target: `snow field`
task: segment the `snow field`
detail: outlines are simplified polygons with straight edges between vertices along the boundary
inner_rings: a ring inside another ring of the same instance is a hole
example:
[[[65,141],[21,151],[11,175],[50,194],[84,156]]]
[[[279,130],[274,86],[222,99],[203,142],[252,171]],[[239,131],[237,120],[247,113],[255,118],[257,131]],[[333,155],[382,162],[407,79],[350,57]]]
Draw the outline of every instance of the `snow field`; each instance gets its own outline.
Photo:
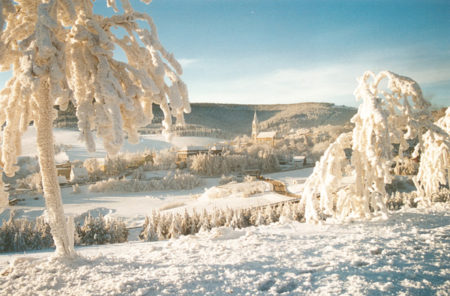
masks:
[[[385,221],[355,223],[340,225],[309,225],[296,222],[287,222],[236,230],[224,227],[173,240],[143,243],[134,242],[123,244],[75,248],[80,257],[73,260],[48,259],[48,252],[0,257],[0,295],[34,295],[70,295],[286,295],[447,295],[450,288],[449,269],[450,225],[449,204],[437,203],[430,209],[410,209],[398,212]]]
[[[126,140],[120,151],[133,153],[146,151],[158,151],[174,147],[182,147],[188,145],[211,145],[221,141],[221,139],[205,137],[179,137],[175,136],[168,140],[162,135],[140,135],[138,144],[131,144]],[[88,152],[86,148],[86,144],[79,139],[80,135],[79,131],[63,129],[54,129],[55,145],[64,145],[65,151],[57,157],[62,161],[69,160],[85,160],[88,158],[104,158],[107,154],[100,138],[94,137],[96,148],[96,152]],[[37,152],[36,139],[36,131],[34,126],[30,126],[24,134],[22,141],[22,156],[36,156]]]

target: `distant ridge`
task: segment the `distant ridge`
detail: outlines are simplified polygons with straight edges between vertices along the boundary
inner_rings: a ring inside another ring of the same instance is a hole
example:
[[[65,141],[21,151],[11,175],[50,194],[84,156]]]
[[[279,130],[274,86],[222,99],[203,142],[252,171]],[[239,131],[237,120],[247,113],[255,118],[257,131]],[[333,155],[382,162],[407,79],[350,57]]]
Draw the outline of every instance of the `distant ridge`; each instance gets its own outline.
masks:
[[[261,131],[276,130],[283,134],[292,129],[316,127],[323,125],[343,125],[349,122],[350,118],[358,111],[355,108],[343,106],[337,106],[331,103],[307,103],[264,105],[200,103],[191,103],[191,114],[185,114],[185,119],[187,126],[183,128],[175,128],[175,132],[180,135],[213,136],[225,138],[230,138],[244,134],[250,135],[251,131],[251,124],[256,110],[260,125]],[[71,105],[66,112],[59,111],[58,118],[55,122],[55,127],[76,128],[77,122],[75,115],[75,109]],[[162,131],[161,121],[164,115],[158,105],[153,105],[154,115],[153,123],[141,130],[148,133],[158,133]]]

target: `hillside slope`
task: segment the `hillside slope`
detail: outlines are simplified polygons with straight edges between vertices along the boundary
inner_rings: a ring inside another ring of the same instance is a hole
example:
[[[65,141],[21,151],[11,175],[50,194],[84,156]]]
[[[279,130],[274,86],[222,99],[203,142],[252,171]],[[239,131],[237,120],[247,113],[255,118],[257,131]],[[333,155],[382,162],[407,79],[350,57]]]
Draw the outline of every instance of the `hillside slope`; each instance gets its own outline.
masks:
[[[244,134],[250,134],[252,122],[255,110],[261,125],[261,130],[276,130],[283,133],[288,131],[293,128],[312,127],[316,127],[322,125],[342,125],[348,122],[355,113],[357,109],[343,106],[338,106],[328,103],[308,103],[265,105],[249,105],[227,104],[201,103],[191,103],[192,112],[185,115],[187,127],[183,128],[176,128],[177,133],[181,135],[192,135],[207,136],[214,135],[228,138]],[[60,112],[57,120],[55,124],[59,127],[63,127],[76,128],[75,108],[71,107],[65,112]],[[160,123],[163,118],[163,114],[158,105],[154,105],[154,122],[144,129],[143,132],[152,133],[156,133],[160,132],[162,128]]]

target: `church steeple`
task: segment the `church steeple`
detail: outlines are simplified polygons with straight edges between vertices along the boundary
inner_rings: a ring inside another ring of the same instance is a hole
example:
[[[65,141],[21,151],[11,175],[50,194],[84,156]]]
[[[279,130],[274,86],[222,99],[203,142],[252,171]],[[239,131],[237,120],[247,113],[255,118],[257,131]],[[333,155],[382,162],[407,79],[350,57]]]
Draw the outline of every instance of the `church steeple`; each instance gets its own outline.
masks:
[[[256,140],[257,134],[258,136],[259,128],[259,123],[256,112],[255,110],[254,117],[252,124],[252,139],[255,140]]]

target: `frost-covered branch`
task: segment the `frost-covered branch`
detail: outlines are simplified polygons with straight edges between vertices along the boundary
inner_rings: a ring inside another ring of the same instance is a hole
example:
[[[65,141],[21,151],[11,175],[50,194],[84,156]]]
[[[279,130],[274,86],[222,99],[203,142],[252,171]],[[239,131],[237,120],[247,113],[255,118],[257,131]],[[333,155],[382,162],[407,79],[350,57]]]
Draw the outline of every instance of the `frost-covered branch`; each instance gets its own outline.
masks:
[[[415,138],[425,130],[432,127],[428,109],[430,105],[423,97],[420,87],[414,80],[385,70],[377,75],[367,70],[358,80],[359,84],[354,93],[355,97],[362,100],[357,113],[351,120],[355,126],[351,134],[345,134],[340,137],[330,146],[316,166],[313,173],[306,182],[302,202],[305,209],[305,216],[307,221],[314,222],[330,217],[338,220],[368,218],[378,215],[386,216],[387,212],[384,200],[386,196],[385,184],[391,183],[392,144],[399,144],[399,159],[403,157],[402,152],[408,148],[407,140]],[[350,142],[352,153],[350,165],[345,170],[342,164],[346,162],[345,148],[349,147]],[[385,81],[386,87],[382,88]]]
[[[70,84],[74,92],[80,129],[82,133],[82,137],[87,143],[89,150],[96,150],[91,132],[96,130],[109,154],[113,155],[117,153],[122,145],[125,131],[130,142],[137,142],[138,138],[137,132],[138,128],[147,125],[153,119],[152,104],[160,105],[165,117],[163,123],[165,129],[170,130],[172,123],[172,116],[177,117],[177,124],[184,124],[183,112],[190,112],[190,108],[186,86],[179,77],[182,72],[181,67],[171,54],[166,51],[159,41],[156,28],[151,17],[147,14],[134,11],[128,1],[122,1],[125,12],[106,18],[93,14],[92,5],[81,5],[77,8],[80,12],[75,23],[70,32],[71,40],[68,46],[70,65]],[[127,63],[119,62],[112,57],[115,44],[125,52]],[[116,27],[123,28],[127,34],[121,38],[117,37],[112,29]],[[139,26],[138,20],[144,20],[150,27],[151,31]],[[115,2],[111,0],[108,4],[115,8]],[[172,85],[166,84],[166,76]]]
[[[172,126],[172,116],[177,116],[177,123],[184,123],[183,112],[190,112],[187,89],[180,77],[182,70],[178,62],[164,48],[159,41],[156,28],[150,16],[134,11],[128,0],[121,0],[123,11],[109,18],[94,14],[92,0],[73,1],[69,0],[15,0],[0,0],[0,25],[7,23],[0,30],[0,71],[12,69],[13,75],[0,92],[0,117],[1,135],[0,166],[8,176],[14,175],[17,170],[16,159],[21,152],[21,137],[31,122],[36,126],[39,158],[47,207],[58,254],[74,255],[71,231],[66,224],[62,207],[61,195],[57,180],[54,158],[52,123],[56,116],[55,105],[64,110],[72,100],[77,110],[78,125],[89,151],[95,150],[92,132],[103,139],[104,146],[111,156],[119,151],[125,137],[131,142],[138,142],[137,129],[152,121],[152,103],[161,105],[165,115],[164,126],[168,131]],[[115,46],[121,46],[129,61],[121,62],[114,59]],[[119,40],[114,34],[113,27],[123,28],[129,35]],[[150,31],[139,26],[138,20],[143,20],[151,27]],[[117,10],[116,0],[108,0],[107,4]]]

